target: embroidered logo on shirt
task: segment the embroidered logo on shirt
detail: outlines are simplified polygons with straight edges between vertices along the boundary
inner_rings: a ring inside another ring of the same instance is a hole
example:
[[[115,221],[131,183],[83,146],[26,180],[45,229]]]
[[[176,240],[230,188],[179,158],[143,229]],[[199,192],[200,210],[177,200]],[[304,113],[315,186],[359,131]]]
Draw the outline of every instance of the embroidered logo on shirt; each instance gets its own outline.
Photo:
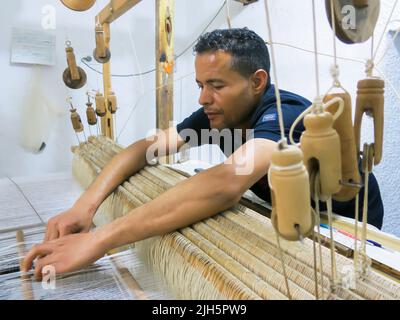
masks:
[[[262,118],[262,122],[275,121],[277,118],[277,114],[273,113],[274,114],[270,114],[264,115],[264,117]]]

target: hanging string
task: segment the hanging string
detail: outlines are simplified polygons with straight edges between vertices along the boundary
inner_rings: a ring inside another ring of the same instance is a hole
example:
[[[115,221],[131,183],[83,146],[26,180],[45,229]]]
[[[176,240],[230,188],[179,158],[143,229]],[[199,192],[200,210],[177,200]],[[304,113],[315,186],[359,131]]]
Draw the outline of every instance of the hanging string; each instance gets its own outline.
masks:
[[[134,40],[130,26],[128,26],[129,38],[131,47],[134,55],[135,61],[136,64],[139,72],[139,79],[141,87],[141,94],[143,94],[145,90],[144,87],[143,77],[142,72],[141,65],[138,58],[137,51],[134,41]]]
[[[232,28],[231,23],[230,8],[230,0],[226,0],[226,6],[227,20],[228,28],[230,29]]]
[[[8,176],[5,177],[12,182],[18,190],[20,193],[22,195],[29,205],[33,210],[43,225],[45,225],[45,223],[42,218],[37,211],[31,202],[23,191],[21,187],[11,178]]]
[[[364,182],[364,195],[363,210],[362,233],[361,239],[362,261],[362,275],[365,276],[367,271],[367,259],[366,248],[367,232],[367,228],[368,206],[368,198],[369,172],[368,163],[371,156],[371,155],[368,149],[366,153],[365,152],[366,159],[364,159],[365,163]]]
[[[323,264],[322,257],[322,248],[321,239],[320,234],[321,236],[320,225],[320,216],[319,197],[319,193],[317,188],[316,187],[314,191],[315,207],[315,219],[317,227],[317,235],[319,257],[320,273],[321,297],[321,299],[324,300],[324,284],[323,286],[324,280]],[[314,184],[315,186],[317,182],[318,183],[317,175],[316,174],[314,179]]]
[[[328,217],[328,222],[330,229],[330,240],[331,238],[330,245],[331,266],[331,293],[335,293],[336,289],[337,279],[337,270],[336,266],[335,249],[335,244],[333,235],[333,231],[332,224],[333,226],[332,215],[332,199],[330,196],[326,202]]]
[[[317,51],[318,53],[317,40],[316,21],[315,2],[315,0],[312,0],[313,24],[314,47],[314,53],[315,71],[316,85],[317,97],[320,97],[320,90],[319,71],[318,56]]]
[[[390,14],[388,18],[381,36],[374,54],[372,56],[372,60],[374,61],[376,57],[377,53],[379,49],[385,34],[386,34],[386,30],[390,22],[397,5],[398,1],[399,0],[396,0],[393,6]]]
[[[366,70],[365,70],[367,77],[372,77],[374,66],[374,33],[371,37],[371,45],[370,52],[371,56],[370,59],[367,60],[366,65]]]
[[[277,103],[277,107],[279,122],[280,129],[281,139],[278,144],[281,149],[287,147],[287,141],[285,137],[284,128],[282,108],[277,75],[276,63],[275,56],[274,47],[272,39],[272,30],[270,20],[269,10],[268,5],[268,0],[264,0],[268,33],[271,44],[271,53],[272,67],[274,76],[275,84],[275,92]],[[291,299],[291,296],[289,284],[286,272],[285,263],[283,259],[283,254],[281,246],[278,232],[275,232],[277,241],[278,249],[282,267],[284,279],[285,279],[285,284],[287,292],[287,296]],[[268,174],[268,179],[270,179],[270,174]],[[269,169],[270,171],[272,166],[271,165]],[[272,185],[269,183],[270,187]]]
[[[358,245],[358,230],[359,210],[359,193],[356,194],[355,203],[355,216],[354,235],[354,268],[356,271],[357,273],[358,267],[359,252]]]
[[[335,14],[334,9],[333,0],[330,0],[331,14],[332,23],[332,27],[333,37],[332,35],[333,41],[334,60],[334,64],[331,68],[330,72],[333,79],[333,83],[332,87],[328,90],[328,92],[334,87],[341,87],[341,85],[339,81],[339,67],[337,62],[337,58],[336,37],[336,27],[335,18],[334,20]],[[343,87],[342,90],[346,91]]]
[[[137,100],[129,114],[122,128],[117,137],[119,138],[126,128],[128,123],[129,123],[130,119],[137,108],[139,104],[140,101],[148,94],[163,88],[164,87],[168,85],[169,84],[163,84],[148,91],[139,96]],[[175,83],[194,74],[194,72],[192,72],[190,73],[185,75],[179,78],[175,79],[174,78],[174,83]]]
[[[291,297],[290,289],[287,276],[285,264],[283,257],[283,253],[281,247],[279,235],[277,232],[275,232],[276,238],[279,254],[279,258],[281,262],[282,268],[282,273],[284,277],[286,289],[287,289],[287,296],[289,300],[293,299]]]
[[[285,147],[287,142],[285,136],[284,129],[283,116],[282,111],[281,100],[277,75],[276,68],[276,64],[274,48],[272,37],[272,33],[270,20],[268,4],[268,0],[264,0],[267,22],[268,31],[268,35],[270,43],[271,51],[271,55],[272,67],[274,76],[275,88],[275,92],[277,103],[277,107],[279,122],[280,129],[281,139],[279,142],[280,145],[284,147],[284,145]]]

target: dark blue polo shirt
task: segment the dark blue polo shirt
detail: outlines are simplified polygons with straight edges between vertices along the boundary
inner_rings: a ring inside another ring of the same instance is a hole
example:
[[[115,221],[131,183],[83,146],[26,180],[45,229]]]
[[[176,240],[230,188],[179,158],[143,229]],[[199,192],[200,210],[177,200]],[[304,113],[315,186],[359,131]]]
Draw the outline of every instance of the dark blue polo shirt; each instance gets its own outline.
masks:
[[[217,139],[212,138],[212,133],[208,139],[200,139],[202,130],[218,132],[215,129],[211,130],[209,120],[202,107],[201,108],[177,125],[177,130],[184,140],[192,146],[197,146],[203,144],[218,144],[222,151],[227,157],[245,142],[241,138],[226,142],[224,137]],[[274,85],[270,85],[264,94],[259,104],[255,109],[251,118],[251,127],[254,131],[254,138],[261,138],[271,140],[276,142],[280,140],[280,131]],[[289,131],[292,124],[295,120],[305,109],[311,105],[310,101],[294,93],[282,90],[280,90],[281,101],[285,132],[286,136],[289,142]],[[382,227],[383,217],[383,205],[377,181],[372,172],[369,177],[369,198],[368,223],[380,228]],[[255,194],[267,202],[271,202],[270,193],[267,176],[265,176],[256,183],[250,188]],[[340,215],[354,218],[354,210],[355,200],[347,202],[341,202],[333,201],[333,211]],[[305,129],[302,120],[294,129],[293,138],[298,143],[302,133]],[[360,210],[359,216],[362,220],[363,197],[364,188],[362,188],[360,194],[359,206]],[[193,139],[187,135],[186,129],[191,129],[196,132],[198,139]],[[321,210],[325,210],[326,207],[321,202]],[[233,133],[235,128],[230,128],[229,131]]]

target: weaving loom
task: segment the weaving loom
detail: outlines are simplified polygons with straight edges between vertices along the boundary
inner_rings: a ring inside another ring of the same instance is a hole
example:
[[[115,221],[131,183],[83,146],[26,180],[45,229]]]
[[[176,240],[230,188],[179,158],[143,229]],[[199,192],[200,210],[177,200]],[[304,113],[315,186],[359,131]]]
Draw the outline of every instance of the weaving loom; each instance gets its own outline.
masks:
[[[289,297],[285,285],[285,280],[274,230],[269,219],[242,205],[237,206],[216,216],[170,234],[145,240],[135,244],[135,248],[143,261],[163,280],[176,298],[196,299],[315,299],[316,291],[327,298],[329,293],[330,257],[329,250],[322,247],[322,255],[323,277],[318,277],[318,287],[315,280],[314,258],[312,241],[306,238],[303,244],[281,240],[282,257],[290,289]],[[150,201],[169,188],[186,178],[178,173],[162,165],[147,166],[121,185],[107,199],[100,208],[94,220],[96,226],[101,226],[125,214],[131,209]],[[73,171],[75,176],[84,188],[88,187],[109,160],[123,148],[104,137],[92,138],[88,142],[74,149]],[[339,287],[335,295],[328,298],[347,299],[400,299],[400,285],[370,269],[367,277],[357,280],[355,289]],[[336,253],[337,271],[341,273],[352,268],[353,261]]]
[[[89,267],[79,271],[56,276],[57,287],[47,289],[44,282],[33,282],[32,272],[23,273],[21,261],[26,256],[26,250],[44,238],[45,223],[18,185],[9,178],[19,190],[27,202],[21,205],[21,213],[29,204],[41,222],[30,225],[26,215],[25,225],[0,230],[0,299],[169,299],[296,300],[400,300],[400,285],[397,270],[389,275],[390,266],[375,261],[367,256],[367,208],[364,209],[361,245],[357,251],[358,209],[356,209],[353,258],[341,251],[335,251],[332,217],[332,199],[346,201],[355,198],[357,204],[362,181],[357,165],[358,155],[362,153],[365,187],[368,191],[368,173],[381,161],[383,138],[383,108],[384,80],[373,75],[375,56],[382,39],[374,53],[373,34],[380,7],[379,2],[353,1],[359,22],[356,34],[343,30],[340,15],[344,2],[325,0],[326,11],[332,30],[334,64],[331,71],[333,84],[325,96],[321,96],[318,64],[316,6],[313,0],[314,55],[316,74],[316,93],[314,101],[293,123],[289,137],[291,145],[287,144],[283,125],[275,60],[268,1],[265,0],[269,44],[271,48],[271,61],[276,92],[281,138],[271,158],[268,174],[268,182],[272,196],[272,218],[260,215],[256,205],[243,200],[231,208],[212,217],[167,234],[136,242],[113,250]],[[124,148],[114,141],[115,115],[118,109],[117,98],[111,84],[111,70],[110,25],[142,0],[119,0],[110,2],[95,18],[96,47],[93,52],[94,59],[103,66],[103,92],[94,90],[85,92],[88,99],[86,111],[90,134],[88,139],[75,103],[69,97],[71,120],[79,145],[71,148],[74,154],[72,167],[73,175],[83,188],[87,189],[116,154]],[[118,186],[99,208],[93,222],[95,227],[101,227],[127,214],[133,209],[151,201],[189,176],[168,166],[154,164],[145,167]],[[173,20],[173,0],[157,0],[156,4],[157,62],[156,68],[157,128],[168,129],[168,120],[172,120],[174,72],[173,35],[175,28]],[[350,93],[340,84],[335,38],[349,44],[367,41],[371,37],[371,58],[366,63],[366,78],[358,82],[356,117],[353,129]],[[67,69],[63,72],[63,80],[68,89],[79,89],[87,84],[87,74],[77,64],[72,43],[68,40],[66,44]],[[362,147],[359,139],[363,113],[372,114],[374,119],[375,141]],[[330,236],[326,237],[320,232],[319,200],[326,202]],[[87,11],[96,1],[61,0],[65,6],[75,11]],[[298,145],[293,139],[293,128],[304,118],[305,130]],[[18,209],[10,197],[6,216],[10,221],[19,219],[8,214]],[[225,0],[217,15],[226,5],[228,26],[231,30],[229,1]],[[97,126],[97,135],[101,125],[101,136],[92,136],[91,126]],[[310,197],[317,203],[315,211],[309,204]],[[258,1],[236,0],[244,4]]]

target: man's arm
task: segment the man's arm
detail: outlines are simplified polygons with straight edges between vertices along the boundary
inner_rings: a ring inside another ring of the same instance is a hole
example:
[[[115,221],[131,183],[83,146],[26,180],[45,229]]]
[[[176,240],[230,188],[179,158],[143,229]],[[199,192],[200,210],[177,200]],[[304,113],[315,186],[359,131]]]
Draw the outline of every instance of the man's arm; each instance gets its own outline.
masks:
[[[127,215],[117,219],[110,224],[88,234],[69,236],[38,246],[30,252],[24,262],[24,270],[29,269],[33,260],[38,256],[45,256],[37,261],[35,274],[40,277],[41,269],[48,264],[53,265],[58,273],[63,273],[79,269],[95,261],[111,249],[130,243],[145,239],[149,237],[163,234],[184,227],[228,209],[238,202],[242,194],[257,181],[267,173],[272,152],[276,145],[273,141],[262,139],[254,139],[242,146],[229,158],[224,163],[202,172],[178,184],[155,199],[133,210]]]
[[[44,241],[52,240],[65,235],[89,230],[94,215],[97,209],[106,198],[122,183],[133,174],[141,170],[152,158],[148,159],[147,151],[150,147],[154,152],[154,156],[161,156],[170,154],[179,149],[184,143],[183,139],[179,135],[174,127],[172,127],[146,139],[139,140],[122,151],[111,160],[103,169],[99,175],[95,180],[76,202],[71,209],[49,220]]]
[[[228,209],[237,203],[241,197],[248,189],[268,172],[270,157],[277,143],[263,139],[255,139],[248,142],[240,148],[222,164],[215,166],[179,183],[155,199],[134,210],[129,214],[98,230],[97,235],[107,250],[154,236],[164,234],[189,225]]]

